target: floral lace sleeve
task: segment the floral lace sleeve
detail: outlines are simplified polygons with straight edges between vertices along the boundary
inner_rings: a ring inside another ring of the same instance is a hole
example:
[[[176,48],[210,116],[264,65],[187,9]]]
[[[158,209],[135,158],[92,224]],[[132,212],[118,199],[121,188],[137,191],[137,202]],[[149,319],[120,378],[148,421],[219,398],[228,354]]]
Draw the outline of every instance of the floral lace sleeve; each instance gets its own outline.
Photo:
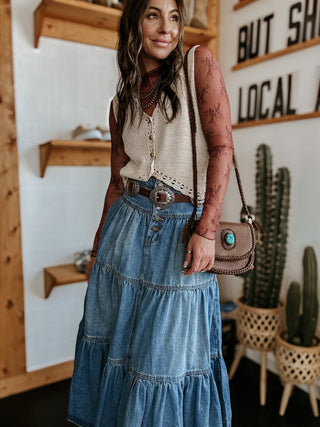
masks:
[[[199,46],[195,51],[195,81],[198,107],[200,115],[202,128],[208,145],[209,159],[207,174],[205,202],[202,215],[196,230],[196,233],[209,239],[215,239],[215,234],[218,228],[221,209],[229,178],[230,171],[232,166],[233,150],[233,144],[229,102],[222,74],[213,53],[207,48]]]
[[[91,255],[96,257],[100,237],[105,220],[108,210],[113,203],[123,195],[124,191],[124,187],[120,172],[121,168],[125,166],[129,160],[129,157],[125,154],[122,138],[117,132],[117,127],[112,104],[110,108],[109,124],[110,128],[112,145],[111,148],[111,179],[106,193],[102,215],[98,229],[95,236],[93,247]]]

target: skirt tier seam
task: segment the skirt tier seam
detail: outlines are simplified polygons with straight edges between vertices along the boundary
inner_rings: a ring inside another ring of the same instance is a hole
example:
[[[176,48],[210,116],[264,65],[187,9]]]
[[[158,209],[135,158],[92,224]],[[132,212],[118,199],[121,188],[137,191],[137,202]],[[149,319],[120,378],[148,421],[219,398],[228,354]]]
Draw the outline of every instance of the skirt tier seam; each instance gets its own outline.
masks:
[[[177,376],[169,376],[153,375],[149,374],[141,373],[132,368],[128,369],[128,373],[133,375],[136,380],[140,380],[155,383],[160,383],[164,384],[169,383],[178,383],[184,381],[188,377],[203,376],[207,376],[212,374],[212,368],[201,369],[192,371],[187,371]]]
[[[95,264],[103,270],[105,270],[112,274],[117,279],[122,282],[126,282],[127,284],[139,286],[141,288],[145,288],[152,289],[156,291],[160,290],[168,292],[174,291],[178,291],[183,292],[192,291],[204,288],[210,285],[214,285],[215,281],[211,278],[207,281],[200,284],[194,285],[163,285],[157,284],[141,279],[135,278],[131,278],[122,274],[107,264],[105,264],[96,259]]]
[[[98,342],[110,344],[110,339],[106,337],[102,337],[89,335],[86,334],[82,337],[86,339],[86,341],[98,343]]]
[[[133,368],[129,367],[131,359],[129,354],[126,358],[116,359],[110,357],[109,356],[104,366],[110,365],[109,366],[114,367],[118,366],[127,370],[127,373],[131,373],[138,380],[142,380],[154,382],[161,382],[165,383],[180,382],[187,377],[194,376],[210,375],[212,372],[212,366],[204,369],[197,369],[186,371],[181,374],[173,376],[174,375],[156,375],[148,374],[140,372]],[[95,338],[91,336],[84,335],[83,338],[84,341],[93,342],[107,342],[111,341],[107,338],[97,337]],[[221,350],[210,354],[210,361],[219,360],[223,358]]]

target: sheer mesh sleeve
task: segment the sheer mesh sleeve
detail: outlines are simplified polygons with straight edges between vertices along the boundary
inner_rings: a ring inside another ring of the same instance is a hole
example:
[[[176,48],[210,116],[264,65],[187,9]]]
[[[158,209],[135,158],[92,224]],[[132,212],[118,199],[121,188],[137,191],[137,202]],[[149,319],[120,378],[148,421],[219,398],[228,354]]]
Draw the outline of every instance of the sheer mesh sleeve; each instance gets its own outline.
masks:
[[[108,210],[113,203],[123,195],[124,191],[124,185],[120,173],[120,169],[126,165],[129,159],[124,150],[124,147],[121,135],[118,134],[117,130],[117,126],[113,110],[113,105],[111,104],[110,110],[109,123],[111,135],[111,140],[112,144],[111,149],[111,179],[106,193],[102,215],[95,237],[93,247],[91,254],[92,256],[96,256],[100,237],[105,220]]]
[[[233,142],[229,102],[222,74],[213,53],[207,48],[199,46],[195,51],[195,81],[198,107],[200,115],[202,128],[208,145],[209,159],[207,174],[205,202],[202,215],[196,230],[196,233],[209,239],[215,239],[215,234],[218,228],[220,215],[223,201],[227,186],[232,165],[233,151]]]

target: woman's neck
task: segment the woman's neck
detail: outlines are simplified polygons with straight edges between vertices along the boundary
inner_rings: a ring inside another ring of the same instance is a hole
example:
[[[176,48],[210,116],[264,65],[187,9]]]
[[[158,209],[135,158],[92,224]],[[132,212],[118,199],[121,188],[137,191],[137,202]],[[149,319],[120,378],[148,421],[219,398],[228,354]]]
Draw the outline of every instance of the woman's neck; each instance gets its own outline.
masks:
[[[161,74],[161,67],[159,64],[157,67],[148,71],[144,73],[142,77],[142,81],[141,85],[144,86],[152,85],[160,76]]]

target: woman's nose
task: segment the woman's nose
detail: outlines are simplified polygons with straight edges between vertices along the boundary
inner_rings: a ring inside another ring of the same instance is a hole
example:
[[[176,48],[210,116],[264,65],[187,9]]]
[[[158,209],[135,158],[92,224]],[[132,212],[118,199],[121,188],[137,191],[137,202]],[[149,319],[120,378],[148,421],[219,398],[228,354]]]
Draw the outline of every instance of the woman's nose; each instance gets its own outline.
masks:
[[[170,22],[169,20],[164,18],[165,19],[161,19],[158,31],[161,33],[163,33],[167,34],[169,32],[170,28]]]

